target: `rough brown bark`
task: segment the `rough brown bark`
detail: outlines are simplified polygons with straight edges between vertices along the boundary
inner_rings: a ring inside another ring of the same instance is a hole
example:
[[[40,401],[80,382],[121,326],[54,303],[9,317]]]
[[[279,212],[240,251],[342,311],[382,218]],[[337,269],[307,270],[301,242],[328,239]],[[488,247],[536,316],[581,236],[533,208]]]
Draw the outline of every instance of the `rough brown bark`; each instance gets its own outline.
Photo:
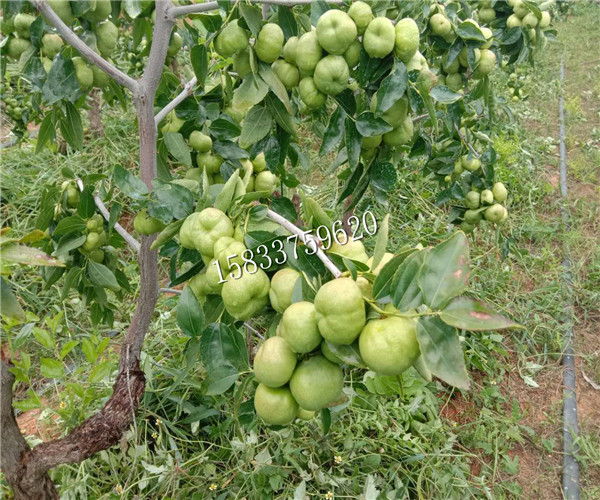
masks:
[[[101,92],[97,89],[93,89],[90,94],[91,99],[90,102],[90,107],[88,111],[88,116],[90,124],[90,133],[96,137],[105,137],[104,129],[101,118]]]

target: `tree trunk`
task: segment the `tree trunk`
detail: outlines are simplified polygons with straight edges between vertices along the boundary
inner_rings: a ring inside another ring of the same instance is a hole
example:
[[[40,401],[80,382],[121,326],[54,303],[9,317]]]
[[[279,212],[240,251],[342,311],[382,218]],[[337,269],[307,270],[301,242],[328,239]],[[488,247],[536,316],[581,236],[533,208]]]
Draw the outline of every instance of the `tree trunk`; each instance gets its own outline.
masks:
[[[105,134],[104,129],[101,118],[101,92],[97,89],[93,89],[90,94],[91,100],[90,104],[90,108],[88,111],[88,116],[90,124],[90,131],[93,136],[102,138]]]

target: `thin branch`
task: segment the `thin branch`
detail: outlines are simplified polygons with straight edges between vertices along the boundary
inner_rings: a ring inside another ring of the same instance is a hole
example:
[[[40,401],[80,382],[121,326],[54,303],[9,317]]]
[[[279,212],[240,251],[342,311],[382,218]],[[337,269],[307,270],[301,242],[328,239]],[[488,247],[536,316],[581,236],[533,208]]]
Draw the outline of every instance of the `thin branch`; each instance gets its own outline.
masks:
[[[173,7],[168,11],[168,16],[173,19],[191,14],[204,12],[219,9],[219,4],[215,1],[210,1],[210,2],[194,4],[185,6]],[[278,5],[290,7],[301,5],[311,4],[314,0],[250,0],[250,3],[253,3],[265,5]],[[326,3],[333,4],[342,4],[342,0],[331,0]]]
[[[316,249],[316,255],[335,278],[340,277],[342,273],[327,256],[319,246],[319,241],[314,236],[307,234],[283,217],[270,209],[267,209],[266,214],[270,219],[276,222],[292,233],[298,235],[299,239],[306,245],[310,247],[311,242]]]
[[[155,124],[158,128],[159,123],[166,117],[168,113],[174,109],[184,100],[192,94],[197,83],[197,78],[195,75],[189,82],[185,84],[184,88],[180,94],[179,94],[168,104],[155,115]]]
[[[184,292],[183,291],[178,289],[170,288],[160,288],[159,291],[161,293],[171,294],[180,295]]]
[[[462,140],[462,141],[466,143],[468,148],[475,157],[479,159],[481,156],[473,147],[467,140],[465,136],[461,133],[459,127],[455,123],[455,129]]]
[[[137,253],[140,251],[140,244],[132,235],[128,233],[126,229],[121,226],[117,221],[114,225],[115,231],[120,234],[130,247]],[[108,210],[98,195],[94,193],[94,198],[95,204],[98,209],[107,222],[108,222],[110,218],[110,214]],[[80,191],[83,191],[84,187],[82,180],[78,178],[76,181]]]
[[[65,41],[78,51],[84,57],[90,62],[97,66],[105,72],[118,83],[124,86],[134,93],[138,91],[138,82],[111,64],[95,52],[68,27],[59,17],[48,4],[46,0],[29,0],[32,4],[46,19],[51,25],[55,27]]]

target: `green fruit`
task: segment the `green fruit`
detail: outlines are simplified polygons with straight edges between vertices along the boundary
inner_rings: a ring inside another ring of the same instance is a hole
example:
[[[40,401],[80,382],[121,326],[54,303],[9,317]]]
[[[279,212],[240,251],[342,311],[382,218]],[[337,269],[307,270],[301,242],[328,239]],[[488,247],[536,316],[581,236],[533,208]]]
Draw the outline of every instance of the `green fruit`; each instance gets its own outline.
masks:
[[[169,45],[167,51],[167,57],[175,57],[182,47],[183,43],[182,37],[175,31],[171,36]]]
[[[343,56],[349,68],[351,69],[357,66],[360,60],[360,54],[362,49],[362,45],[357,38],[344,53]]]
[[[478,208],[479,208],[480,204],[480,193],[479,193],[475,191],[469,191],[466,196],[465,201],[466,206],[470,209],[474,210]]]
[[[351,238],[347,238],[347,240],[344,245],[337,243],[335,240],[327,252],[335,253],[341,255],[352,260],[355,260],[366,264],[369,258],[365,250],[364,246],[362,242],[358,240],[352,240]]]
[[[96,2],[92,2],[93,8],[87,11],[83,16],[84,18],[92,23],[99,23],[107,19],[111,12],[112,8],[110,0],[96,0]]]
[[[409,143],[412,139],[414,131],[413,123],[411,117],[407,116],[401,126],[395,128],[391,131],[384,134],[383,139],[384,143],[390,146],[395,147],[405,144]]]
[[[490,50],[486,49],[482,49],[480,52],[480,56],[479,63],[473,77],[479,77],[487,75],[491,73],[495,69],[496,65],[496,57],[495,53]]]
[[[206,280],[206,270],[196,275],[189,281],[188,285],[198,300],[202,299],[209,294],[208,287]]]
[[[79,190],[75,187],[71,186],[67,188],[67,206],[73,208],[74,208],[78,205],[80,198],[80,194]]]
[[[327,96],[318,90],[312,77],[305,77],[300,81],[299,88],[300,97],[307,107],[311,109],[317,109],[322,107],[326,103]]]
[[[95,31],[97,39],[97,46],[98,50],[103,57],[107,57],[111,55],[115,49],[119,33],[118,29],[111,21],[107,21],[96,27]],[[174,34],[173,40],[180,35]]]
[[[460,65],[466,68],[470,67],[469,66],[468,61],[468,50],[466,46],[465,45],[459,54],[458,58]],[[473,49],[475,59],[474,66],[476,66],[480,59],[480,50],[478,49]]]
[[[463,89],[464,85],[463,78],[460,73],[453,73],[446,76],[446,84],[451,90],[458,91]]]
[[[486,209],[484,213],[484,216],[486,220],[493,223],[497,223],[502,221],[505,215],[506,209],[502,205],[498,204],[494,204]]]
[[[42,54],[47,57],[51,59],[59,53],[64,43],[60,36],[52,33],[47,33],[43,35],[41,42],[42,42]]]
[[[458,57],[455,57],[452,63],[448,65],[447,60],[448,54],[446,54],[443,59],[442,67],[447,74],[457,73],[459,71],[460,67],[460,63],[458,59]]]
[[[420,34],[418,26],[414,20],[410,18],[404,18],[397,22],[395,28],[395,44],[394,49],[395,55],[405,63],[409,61],[416,53],[419,47],[420,41]]]
[[[296,65],[296,60],[297,48],[299,39],[295,36],[293,36],[288,39],[283,48],[283,56],[284,60],[290,64]]]
[[[242,255],[246,248],[243,242],[238,241],[231,236],[223,236],[216,241],[213,248],[214,256],[219,262],[221,270],[226,274],[231,270],[235,268],[234,263],[238,264],[241,268],[245,264]],[[254,267],[250,265],[250,270]],[[236,256],[235,257],[227,259],[232,256]]]
[[[277,187],[278,183],[278,179],[276,175],[267,170],[265,170],[256,175],[254,186],[255,191],[259,192],[262,191],[268,192],[270,195],[274,192]]]
[[[47,0],[48,4],[59,17],[67,26],[71,27],[74,21],[74,18],[70,2],[69,0]]]
[[[475,225],[476,224],[482,219],[482,215],[481,213],[474,210],[467,210],[464,214],[463,218],[466,223]]]
[[[196,212],[188,216],[185,220],[179,232],[179,237],[181,245],[185,248],[198,250],[202,254],[209,257],[214,257],[214,246],[217,240],[224,236],[233,236],[233,226],[231,221],[226,214],[215,208],[209,207],[200,212]]]
[[[206,152],[202,153],[198,153],[196,157],[197,161],[198,168],[202,169],[206,169],[207,174],[209,175],[218,173],[223,162],[223,158],[222,157],[211,152]]]
[[[255,315],[268,304],[268,294],[270,287],[270,282],[268,277],[262,269],[258,269],[255,273],[251,274],[249,272],[243,271],[240,278],[234,280],[230,274],[223,286],[221,293],[224,305],[228,313],[237,320],[246,320]]]
[[[87,65],[84,59],[80,57],[74,57],[72,60],[74,67],[75,71],[75,75],[78,81],[80,87],[82,91],[89,89],[93,84],[93,73],[91,69]]]
[[[278,59],[282,52],[285,38],[282,29],[276,24],[272,23],[268,23],[263,26],[258,35],[254,47],[257,57],[264,62],[272,63]]]
[[[507,19],[506,23],[506,27],[509,29],[522,26],[522,23],[520,18],[514,14],[511,14]]]
[[[303,408],[299,408],[298,411],[298,417],[299,419],[307,421],[312,419],[315,415],[315,411],[304,410]]]
[[[409,368],[419,357],[420,351],[416,333],[417,333],[416,322],[411,319],[392,316],[368,321],[361,333],[359,339],[359,347],[361,356],[368,368],[379,374],[386,375],[399,375]]]
[[[351,344],[359,334],[364,325],[366,320],[364,303],[361,291],[356,282],[349,278],[337,278],[323,285],[316,294],[314,301],[320,334],[327,340],[339,344]]]
[[[506,188],[503,183],[499,182],[498,182],[493,185],[492,190],[493,196],[496,201],[500,203],[506,201],[508,194],[508,192]]]
[[[462,158],[462,164],[463,168],[469,171],[473,172],[478,170],[481,166],[481,162],[478,158],[471,156],[467,155],[463,155]]]
[[[369,137],[363,137],[362,140],[362,147],[366,149],[373,149],[377,148],[380,144],[382,140],[382,135],[375,135],[377,136]]]
[[[358,35],[362,35],[363,34],[374,17],[371,8],[368,3],[361,1],[355,1],[350,7],[347,12],[350,17],[354,22],[356,26]]]
[[[437,82],[437,76],[427,68],[422,67],[418,77],[416,83],[418,89],[422,94],[427,95],[431,89]]]
[[[315,68],[314,77],[314,82],[318,90],[324,94],[329,95],[337,95],[347,88],[349,77],[349,69],[347,64],[342,56],[334,55],[329,55],[320,60]]]
[[[271,286],[269,294],[271,305],[277,312],[282,313],[292,304],[292,299],[293,291],[300,276],[300,273],[290,268],[283,268],[275,273],[271,279]]]
[[[319,19],[316,26],[316,33],[319,44],[331,55],[342,55],[350,46],[357,36],[357,28],[354,22],[349,15],[340,10],[331,9],[324,13]]]
[[[212,146],[212,141],[211,137],[201,132],[202,131],[195,130],[190,134],[189,139],[189,143],[191,147],[201,153],[205,153],[211,150]]]
[[[109,84],[110,80],[110,76],[98,67],[95,65],[91,67],[93,75],[93,86],[101,89],[106,88]]]
[[[480,194],[481,203],[490,205],[494,202],[494,198],[493,194],[491,190],[485,189],[487,190],[483,190]]]
[[[390,20],[384,17],[379,17],[372,20],[366,30],[363,37],[363,46],[368,55],[373,58],[383,58],[393,51],[395,43],[395,31],[394,26]]]
[[[200,186],[199,181],[193,179],[186,178],[182,179],[176,179],[171,182],[184,187],[196,195],[200,195]],[[198,168],[194,170],[199,170]]]
[[[268,387],[274,388],[283,386],[289,381],[295,369],[297,360],[296,356],[285,339],[281,337],[270,337],[260,346],[254,359],[253,367],[255,376],[258,381]]]
[[[88,252],[90,252],[101,246],[101,239],[100,234],[94,232],[88,234],[85,241],[82,246],[82,249]]]
[[[541,29],[547,28],[551,23],[551,16],[549,12],[545,11],[543,11],[541,20],[539,21],[539,25]]]
[[[322,340],[320,348],[321,348],[321,352],[326,359],[335,364],[341,365],[344,364],[343,360],[333,353],[326,340]]]
[[[288,425],[295,419],[298,414],[299,408],[288,387],[270,388],[262,384],[258,385],[254,398],[254,405],[257,415],[268,425]]]
[[[460,225],[460,229],[466,233],[471,233],[475,229],[475,225],[466,221],[463,221]]]
[[[300,77],[297,67],[289,63],[282,59],[277,59],[272,65],[272,69],[279,79],[287,89],[291,89],[299,85]]]
[[[134,220],[134,230],[138,233],[144,235],[151,235],[160,232],[167,226],[159,220],[155,218],[148,215],[145,209],[142,209],[136,216]]]
[[[294,398],[302,408],[312,411],[317,411],[336,400],[341,395],[343,387],[343,373],[341,368],[337,365],[332,363],[322,356],[317,355],[299,363],[291,378],[289,385],[291,393]]]
[[[233,68],[240,78],[245,78],[243,77],[252,72],[250,61],[250,52],[248,48],[247,48],[233,55]]]
[[[104,260],[105,254],[103,250],[98,248],[93,250],[89,253],[88,258],[93,261],[98,263],[102,263]]]
[[[255,173],[259,173],[265,170],[266,168],[266,159],[264,153],[265,152],[262,152],[259,154],[251,161],[253,166],[253,170]]]
[[[318,329],[316,315],[316,311],[313,303],[304,301],[291,304],[284,312],[278,331],[278,335],[286,340],[292,350],[296,353],[307,353],[312,351],[318,347],[323,339]]]
[[[199,168],[191,168],[186,171],[184,177],[185,180],[191,180],[199,182],[202,182],[203,178],[203,170]],[[208,180],[212,179],[211,175]]]
[[[296,64],[301,72],[305,75],[309,76],[313,74],[318,63],[323,56],[322,48],[318,41],[316,31],[310,31],[301,36],[298,42],[296,50]]]
[[[214,45],[217,53],[224,57],[230,57],[246,49],[249,43],[249,37],[247,31],[240,27],[237,20],[233,20],[222,30],[215,40]]]
[[[538,24],[538,19],[534,13],[533,12],[529,12],[528,14],[523,17],[522,22],[523,27],[526,28],[530,29],[535,28]]]
[[[20,13],[15,16],[14,21],[14,29],[19,37],[29,39],[30,37],[30,27],[32,23],[36,20],[36,17],[32,15],[24,13]]]
[[[452,30],[452,26],[450,22],[444,15],[440,13],[435,13],[430,19],[429,24],[434,34],[443,37],[449,35]]]
[[[481,23],[487,23],[485,24],[492,22],[496,17],[496,13],[494,9],[492,8],[483,8],[478,11],[478,18]]]
[[[19,59],[23,53],[29,49],[32,45],[30,41],[26,39],[20,38],[10,38],[8,42],[7,55],[14,59]]]
[[[480,29],[482,33],[483,33],[487,40],[485,44],[481,46],[481,49],[489,49],[491,46],[493,42],[493,34],[492,30],[486,27],[481,27]]]

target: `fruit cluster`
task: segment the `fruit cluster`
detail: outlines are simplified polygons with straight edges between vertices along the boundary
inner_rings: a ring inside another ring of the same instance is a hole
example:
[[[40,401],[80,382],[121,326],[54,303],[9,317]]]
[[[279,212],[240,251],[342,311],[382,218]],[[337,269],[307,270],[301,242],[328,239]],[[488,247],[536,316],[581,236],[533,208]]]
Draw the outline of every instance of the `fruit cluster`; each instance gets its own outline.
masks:
[[[498,182],[493,185],[492,189],[479,190],[475,188],[468,192],[465,199],[465,203],[467,208],[463,215],[463,221],[460,226],[462,230],[468,233],[473,231],[475,227],[483,218],[491,223],[502,223],[508,218],[508,212],[506,208],[503,204],[506,200],[508,196],[508,192],[503,183]]]

